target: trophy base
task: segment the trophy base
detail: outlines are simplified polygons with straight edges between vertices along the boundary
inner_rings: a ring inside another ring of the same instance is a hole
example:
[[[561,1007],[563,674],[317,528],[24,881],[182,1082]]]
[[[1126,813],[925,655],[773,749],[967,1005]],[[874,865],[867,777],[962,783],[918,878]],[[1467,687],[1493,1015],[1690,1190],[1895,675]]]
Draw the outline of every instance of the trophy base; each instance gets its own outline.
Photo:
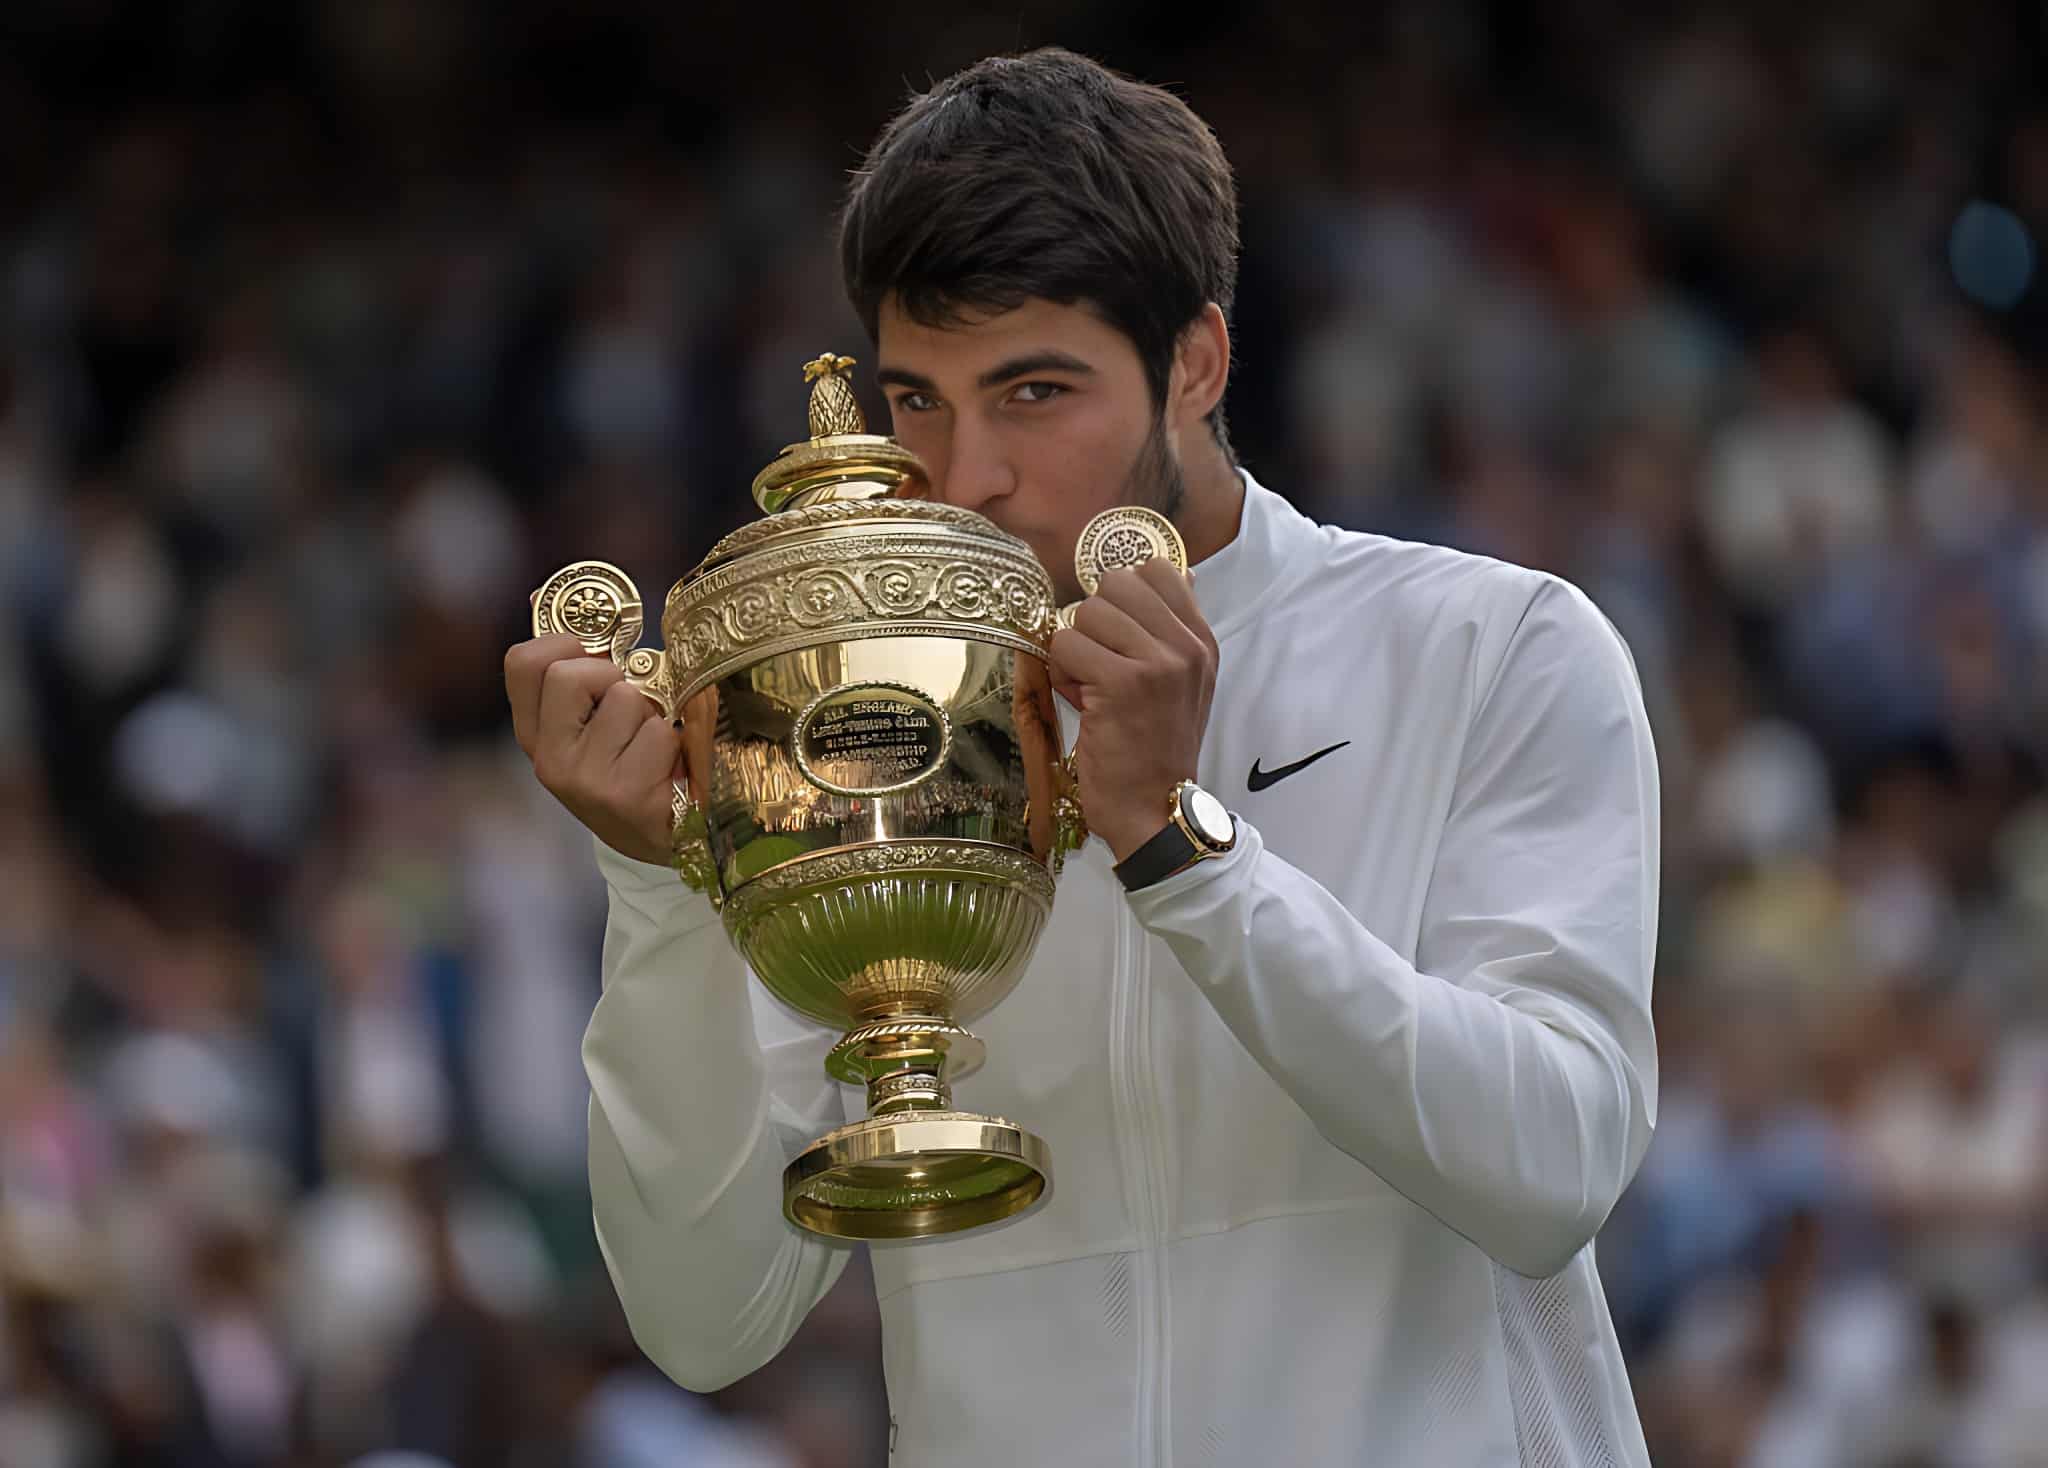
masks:
[[[825,1134],[790,1163],[784,1174],[784,1212],[790,1221],[814,1233],[842,1239],[883,1240],[927,1237],[969,1230],[1011,1217],[1036,1203],[1051,1189],[1049,1151],[1039,1138],[1000,1118],[949,1111],[897,1111],[871,1117]]]

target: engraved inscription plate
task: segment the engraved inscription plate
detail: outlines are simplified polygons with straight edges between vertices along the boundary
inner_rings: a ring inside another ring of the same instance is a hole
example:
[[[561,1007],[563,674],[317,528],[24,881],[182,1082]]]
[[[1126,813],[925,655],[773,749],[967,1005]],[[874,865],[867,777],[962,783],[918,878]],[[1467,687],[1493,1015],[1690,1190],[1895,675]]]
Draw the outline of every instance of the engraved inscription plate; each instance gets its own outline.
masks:
[[[820,694],[799,716],[791,736],[796,760],[805,778],[820,789],[840,795],[877,795],[909,788],[930,777],[944,764],[951,738],[950,720],[941,706],[923,692],[904,684],[869,682],[843,685]]]

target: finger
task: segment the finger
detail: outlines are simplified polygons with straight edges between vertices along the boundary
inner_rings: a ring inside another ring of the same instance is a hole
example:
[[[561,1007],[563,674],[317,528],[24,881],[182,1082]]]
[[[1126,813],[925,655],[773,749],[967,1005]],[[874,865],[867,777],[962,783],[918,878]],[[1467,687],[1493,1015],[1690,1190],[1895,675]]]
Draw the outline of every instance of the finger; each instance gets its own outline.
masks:
[[[1084,632],[1095,642],[1126,657],[1139,660],[1152,654],[1156,637],[1127,611],[1101,593],[1081,603],[1075,610],[1073,627]]]
[[[1047,673],[1052,690],[1078,711],[1083,707],[1083,692],[1080,684],[1069,675],[1049,646],[1046,661]]]
[[[620,680],[611,683],[604,691],[582,734],[580,759],[589,761],[598,769],[615,762],[638,733],[642,724],[654,707],[651,701],[630,683]]]
[[[1156,640],[1176,649],[1189,650],[1203,645],[1204,638],[1194,625],[1202,621],[1182,574],[1160,557],[1134,568],[1122,569],[1104,578],[1098,594],[1124,610]]]
[[[504,663],[506,690],[513,720],[515,736],[521,748],[531,756],[539,724],[542,685],[547,669],[556,662],[586,655],[578,638],[564,634],[557,634],[517,643],[507,650]]]
[[[661,713],[650,708],[649,713],[615,760],[613,767],[621,785],[632,790],[660,790],[666,805],[670,779],[681,780],[682,733]]]
[[[1141,564],[1137,569],[1140,575],[1178,619],[1212,648],[1216,646],[1213,632],[1201,610],[1194,592],[1194,582],[1188,574],[1180,571],[1162,556]]]
[[[1086,687],[1114,681],[1129,670],[1133,660],[1098,643],[1077,625],[1055,632],[1051,647],[1058,671],[1063,678]]]
[[[623,671],[608,659],[582,657],[553,661],[544,672],[535,740],[537,749],[567,748],[580,739],[606,689],[623,680]]]

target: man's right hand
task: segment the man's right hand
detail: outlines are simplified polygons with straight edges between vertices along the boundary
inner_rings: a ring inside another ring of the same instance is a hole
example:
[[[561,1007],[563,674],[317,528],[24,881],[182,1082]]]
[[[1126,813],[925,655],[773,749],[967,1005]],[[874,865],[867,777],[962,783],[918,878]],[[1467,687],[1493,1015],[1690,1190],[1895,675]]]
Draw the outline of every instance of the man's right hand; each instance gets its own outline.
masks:
[[[516,644],[505,655],[505,677],[516,737],[542,784],[607,845],[631,859],[666,865],[671,855],[671,781],[680,777],[681,734],[647,697],[626,682],[622,671],[611,659],[588,656],[575,636],[555,635]]]

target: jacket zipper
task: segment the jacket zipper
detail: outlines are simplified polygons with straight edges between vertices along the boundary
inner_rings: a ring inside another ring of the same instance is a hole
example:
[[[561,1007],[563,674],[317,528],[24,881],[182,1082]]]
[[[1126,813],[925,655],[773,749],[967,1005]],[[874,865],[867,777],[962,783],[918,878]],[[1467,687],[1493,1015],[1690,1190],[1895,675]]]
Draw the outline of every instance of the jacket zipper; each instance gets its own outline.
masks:
[[[1165,1468],[1170,1459],[1170,1290],[1162,1251],[1166,1237],[1166,1157],[1150,1043],[1149,949],[1144,931],[1121,902],[1117,903],[1117,955],[1114,1009],[1116,1048],[1112,1090],[1126,1142],[1123,1154],[1134,1161],[1133,1193],[1140,1244],[1135,1281],[1138,1329],[1138,1463],[1149,1468]]]

